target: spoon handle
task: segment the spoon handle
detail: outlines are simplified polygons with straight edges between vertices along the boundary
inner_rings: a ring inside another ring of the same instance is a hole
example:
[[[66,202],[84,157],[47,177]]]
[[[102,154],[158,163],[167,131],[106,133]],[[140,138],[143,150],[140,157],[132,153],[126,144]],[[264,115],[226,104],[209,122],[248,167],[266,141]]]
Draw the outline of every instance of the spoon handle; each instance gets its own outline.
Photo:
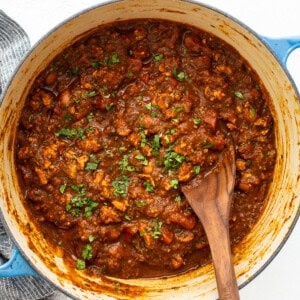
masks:
[[[218,172],[212,172],[206,177],[189,185],[181,188],[191,206],[203,225],[209,244],[212,256],[216,277],[219,296],[219,300],[239,300],[239,295],[238,288],[232,261],[229,237],[229,212],[231,199],[231,195],[233,191],[235,174],[235,170],[229,158],[225,157]]]
[[[228,228],[224,222],[223,218],[221,216],[217,206],[211,206],[209,210],[207,206],[202,215],[201,219],[206,218],[202,222],[205,231],[208,239],[213,260],[216,277],[219,296],[219,300],[236,300],[240,299],[237,284],[236,278],[232,262]]]

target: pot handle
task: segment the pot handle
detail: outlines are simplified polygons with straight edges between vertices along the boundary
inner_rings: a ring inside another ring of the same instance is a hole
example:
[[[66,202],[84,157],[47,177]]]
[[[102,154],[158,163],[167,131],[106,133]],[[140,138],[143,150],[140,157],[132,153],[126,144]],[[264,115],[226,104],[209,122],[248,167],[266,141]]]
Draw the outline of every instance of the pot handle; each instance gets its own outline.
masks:
[[[287,38],[271,38],[263,36],[261,36],[264,41],[268,44],[279,59],[286,67],[288,57],[292,51],[296,49],[296,48],[300,48],[300,36],[293,37]]]
[[[27,262],[22,256],[19,251],[16,247],[15,248],[14,246],[12,255],[10,259],[5,264],[1,265],[0,266],[0,278],[3,277],[28,276],[30,276],[39,277],[39,276],[30,266]]]

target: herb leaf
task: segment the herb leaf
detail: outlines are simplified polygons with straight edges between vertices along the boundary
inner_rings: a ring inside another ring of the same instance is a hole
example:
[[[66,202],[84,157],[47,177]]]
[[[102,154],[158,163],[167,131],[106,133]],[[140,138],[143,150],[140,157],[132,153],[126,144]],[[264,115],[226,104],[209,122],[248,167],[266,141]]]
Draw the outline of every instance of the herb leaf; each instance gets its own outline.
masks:
[[[234,96],[235,96],[241,99],[244,99],[244,95],[239,91],[235,91],[233,92]]]
[[[59,130],[59,131],[54,133],[56,137],[61,137],[69,139],[77,138],[78,139],[85,139],[86,137],[82,128],[66,128],[64,127]]]
[[[124,175],[117,177],[115,181],[112,182],[112,186],[114,189],[113,195],[115,196],[124,197],[127,195],[127,189],[129,185],[130,182],[128,177]]]
[[[90,171],[97,170],[98,166],[99,163],[97,162],[88,162],[85,167],[85,170]]]
[[[199,118],[194,118],[193,123],[194,121],[194,125],[198,125],[202,123],[202,120]]]
[[[198,165],[194,165],[193,168],[193,173],[195,174],[199,174],[200,172],[200,166]]]
[[[63,183],[59,188],[59,191],[62,195],[65,191],[67,186],[67,183]]]
[[[148,202],[143,200],[139,201],[136,203],[137,208],[138,207],[142,207],[148,205]]]
[[[76,264],[76,268],[79,270],[84,270],[86,267],[85,261],[81,259],[77,259]]]
[[[118,56],[118,54],[114,54],[108,59],[107,64],[108,65],[110,65],[115,64],[120,62],[120,60]]]
[[[161,234],[160,230],[163,224],[163,222],[162,221],[154,220],[154,223],[152,236],[154,239],[158,239],[161,235]]]
[[[161,147],[160,142],[160,136],[158,135],[154,135],[153,140],[151,144],[153,150],[153,154],[154,156],[158,156],[160,147]]]
[[[153,60],[154,62],[158,62],[162,60],[163,58],[163,54],[160,54],[153,56]]]
[[[140,147],[141,145],[141,147],[145,147],[147,142],[147,138],[144,132],[142,132],[140,133],[141,139]]]
[[[150,193],[154,192],[154,187],[150,182],[146,181],[144,182],[143,183],[144,188],[145,187],[147,192],[152,192]]]
[[[183,162],[186,161],[187,158],[183,155],[179,154],[174,151],[172,147],[169,147],[167,151],[167,153],[164,157],[164,165],[166,169],[178,169]]]
[[[92,248],[91,244],[88,244],[84,246],[82,250],[82,258],[85,259],[90,260],[92,258],[93,254]]]
[[[178,179],[171,179],[173,180],[169,180],[171,181],[169,182],[171,187],[174,189],[177,189],[178,187],[179,182]]]

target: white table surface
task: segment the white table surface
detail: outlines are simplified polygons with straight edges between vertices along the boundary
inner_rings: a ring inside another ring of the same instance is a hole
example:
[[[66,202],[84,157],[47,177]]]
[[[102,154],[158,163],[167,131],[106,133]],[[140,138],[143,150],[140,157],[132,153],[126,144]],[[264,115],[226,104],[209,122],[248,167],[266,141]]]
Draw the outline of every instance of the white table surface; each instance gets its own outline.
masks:
[[[300,1],[296,0],[251,0],[247,1],[239,0],[203,0],[200,2],[217,8],[235,17],[258,33],[270,37],[279,37],[300,36]],[[300,299],[300,221],[298,221],[290,237],[280,252],[270,264],[267,268],[245,287],[240,290],[241,300],[296,300]],[[83,9],[105,2],[100,0],[0,0],[0,8],[22,26],[30,37],[32,46],[47,32],[66,18],[71,16]],[[300,90],[300,49],[293,52],[288,61],[288,68],[294,79],[299,90]]]

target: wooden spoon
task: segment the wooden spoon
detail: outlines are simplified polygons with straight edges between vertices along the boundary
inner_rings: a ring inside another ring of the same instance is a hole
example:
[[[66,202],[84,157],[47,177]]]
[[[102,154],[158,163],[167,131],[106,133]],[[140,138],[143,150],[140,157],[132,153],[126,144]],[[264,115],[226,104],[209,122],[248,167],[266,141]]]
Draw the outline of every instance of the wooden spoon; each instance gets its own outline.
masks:
[[[234,270],[232,262],[229,238],[229,215],[231,203],[231,197],[233,192],[235,180],[235,169],[236,171],[234,148],[231,136],[228,151],[223,153],[217,166],[202,178],[197,177],[181,188],[187,200],[200,220],[206,233],[210,247],[216,276],[218,291],[220,300],[234,300],[239,299],[239,294]]]

